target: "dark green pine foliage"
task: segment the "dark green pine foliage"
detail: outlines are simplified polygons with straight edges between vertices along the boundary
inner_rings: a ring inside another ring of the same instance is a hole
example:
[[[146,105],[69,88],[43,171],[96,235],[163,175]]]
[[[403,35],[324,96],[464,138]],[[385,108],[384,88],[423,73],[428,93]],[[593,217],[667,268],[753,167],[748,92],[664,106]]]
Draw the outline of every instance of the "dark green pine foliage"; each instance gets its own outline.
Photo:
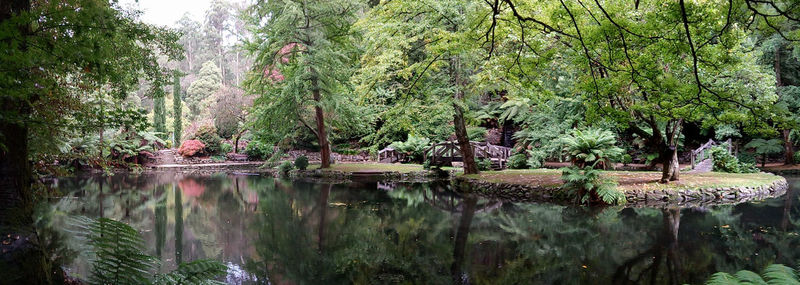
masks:
[[[154,125],[155,130],[160,138],[165,139],[167,130],[166,129],[165,99],[164,96],[163,91],[159,90],[154,96],[154,115],[153,119]]]
[[[182,102],[181,97],[180,76],[180,72],[176,70],[173,74],[173,115],[174,121],[173,125],[174,141],[174,146],[179,146],[182,134]]]

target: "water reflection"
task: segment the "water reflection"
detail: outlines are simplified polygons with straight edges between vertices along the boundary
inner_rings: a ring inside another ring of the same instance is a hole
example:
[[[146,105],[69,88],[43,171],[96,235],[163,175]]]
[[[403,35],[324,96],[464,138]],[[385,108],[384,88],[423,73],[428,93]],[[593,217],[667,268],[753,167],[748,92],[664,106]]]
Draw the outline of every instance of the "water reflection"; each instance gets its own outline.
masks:
[[[800,222],[796,179],[787,196],[766,201],[699,209],[611,208],[587,208],[540,204],[507,203],[452,192],[448,183],[405,184],[368,182],[345,184],[294,182],[258,176],[215,174],[206,176],[163,173],[143,175],[62,179],[57,186],[71,195],[52,203],[51,210],[44,213],[55,229],[67,228],[67,217],[74,215],[114,218],[130,224],[142,232],[150,254],[160,258],[164,272],[183,262],[203,258],[215,258],[229,265],[227,283],[316,284],[378,283],[473,284],[671,284],[699,283],[715,271],[758,270],[773,262],[794,266],[800,255],[798,229]],[[85,257],[76,255],[74,259],[65,258],[71,275],[81,277],[89,273]]]

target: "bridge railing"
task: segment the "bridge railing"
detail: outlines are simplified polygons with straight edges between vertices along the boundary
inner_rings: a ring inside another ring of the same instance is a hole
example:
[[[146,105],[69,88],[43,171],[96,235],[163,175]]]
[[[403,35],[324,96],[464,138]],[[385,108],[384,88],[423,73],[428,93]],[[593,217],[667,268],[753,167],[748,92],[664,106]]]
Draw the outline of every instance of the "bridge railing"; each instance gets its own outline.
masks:
[[[511,154],[511,148],[495,145],[485,142],[469,142],[473,149],[473,152],[476,158],[483,158],[496,159],[500,165],[501,168],[504,168],[506,163]],[[426,158],[430,158],[432,164],[442,161],[448,160],[453,161],[453,159],[463,157],[457,142],[453,141],[444,141],[446,142],[436,143],[425,150],[424,154]]]
[[[694,169],[697,163],[704,161],[706,159],[711,159],[710,151],[713,146],[720,145],[712,139],[709,139],[709,141],[691,152],[690,158],[691,162],[691,168]],[[732,153],[732,142],[730,138],[723,143],[727,144],[728,151]]]

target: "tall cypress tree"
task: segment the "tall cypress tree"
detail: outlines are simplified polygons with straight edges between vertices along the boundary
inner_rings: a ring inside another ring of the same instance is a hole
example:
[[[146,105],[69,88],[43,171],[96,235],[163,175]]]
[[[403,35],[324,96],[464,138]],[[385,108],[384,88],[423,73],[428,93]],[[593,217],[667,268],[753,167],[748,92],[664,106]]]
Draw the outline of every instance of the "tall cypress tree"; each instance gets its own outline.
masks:
[[[174,145],[179,147],[182,134],[182,102],[181,98],[180,77],[180,71],[175,70],[173,74],[173,115],[174,121],[173,125],[174,139]]]
[[[159,138],[160,136],[163,140],[166,136],[166,128],[165,124],[166,120],[165,115],[165,101],[163,91],[160,89],[154,97],[154,116],[153,118],[155,131],[159,133]]]

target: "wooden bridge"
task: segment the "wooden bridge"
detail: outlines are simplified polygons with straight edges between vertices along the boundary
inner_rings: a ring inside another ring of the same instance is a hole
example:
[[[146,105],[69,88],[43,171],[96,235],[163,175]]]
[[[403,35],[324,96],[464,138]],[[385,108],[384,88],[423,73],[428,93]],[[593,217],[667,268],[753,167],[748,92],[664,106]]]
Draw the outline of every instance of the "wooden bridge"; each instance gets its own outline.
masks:
[[[731,139],[729,139],[725,142],[721,144],[717,143],[713,139],[709,139],[709,141],[698,148],[692,151],[690,157],[692,169],[692,172],[709,172],[713,170],[713,159],[710,152],[711,148],[718,145],[727,144],[727,146],[729,153],[733,154],[732,150],[732,146]]]
[[[463,162],[463,156],[456,141],[444,141],[446,142],[436,143],[424,151],[424,156],[430,159],[431,165],[448,165],[454,162]],[[512,154],[512,149],[508,147],[499,146],[484,142],[470,142],[476,159],[482,158],[491,160],[493,169],[503,169],[507,167],[508,159]]]

